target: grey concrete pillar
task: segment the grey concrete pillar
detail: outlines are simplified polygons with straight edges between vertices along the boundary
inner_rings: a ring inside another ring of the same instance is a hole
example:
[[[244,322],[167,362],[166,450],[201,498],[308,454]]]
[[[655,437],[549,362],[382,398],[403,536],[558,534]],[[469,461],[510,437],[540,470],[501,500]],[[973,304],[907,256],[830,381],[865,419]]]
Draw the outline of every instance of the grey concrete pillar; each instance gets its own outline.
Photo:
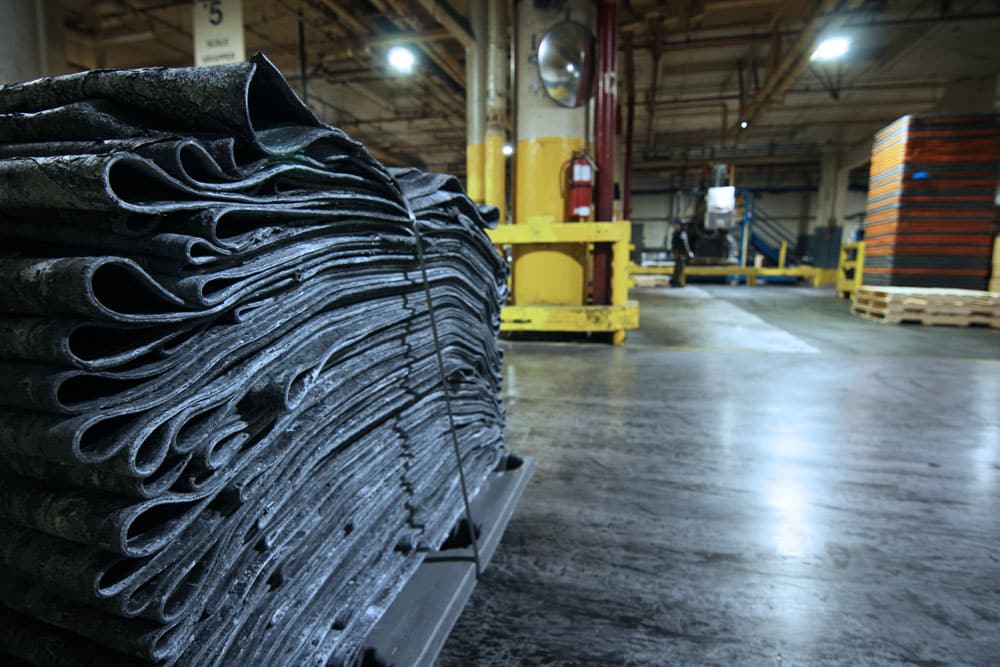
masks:
[[[810,191],[804,191],[801,196],[799,218],[797,228],[797,236],[809,235],[812,227],[811,221],[812,207],[812,197]]]
[[[0,83],[23,81],[65,71],[65,56],[63,48],[62,6],[54,0],[4,0],[3,19],[0,23]]]
[[[485,2],[471,2],[469,9],[469,20],[475,42],[465,50],[466,62],[466,111],[467,133],[467,170],[466,187],[469,197],[478,203],[483,203],[485,198],[484,183],[484,151],[486,115],[486,44],[487,20]]]
[[[840,151],[828,146],[824,151],[821,162],[820,178],[817,199],[817,213],[813,228],[828,226],[843,226],[846,209],[846,200],[849,182],[849,168],[844,166]]]

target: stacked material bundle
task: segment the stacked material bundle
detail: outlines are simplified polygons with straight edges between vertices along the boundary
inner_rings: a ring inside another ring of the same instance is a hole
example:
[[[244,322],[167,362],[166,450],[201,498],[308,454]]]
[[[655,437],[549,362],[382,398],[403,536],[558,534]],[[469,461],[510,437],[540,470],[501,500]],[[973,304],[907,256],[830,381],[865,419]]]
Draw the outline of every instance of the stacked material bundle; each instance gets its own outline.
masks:
[[[1000,114],[967,115],[905,116],[876,134],[873,148],[865,232],[866,252],[864,284],[985,289],[989,273],[998,164],[1000,160]]]
[[[351,663],[366,633],[421,561],[421,550],[438,547],[463,511],[458,455],[472,496],[503,455],[503,413],[498,399],[500,362],[496,340],[507,272],[484,232],[488,221],[452,178],[408,170],[391,173],[343,133],[320,122],[296,97],[270,62],[258,55],[250,63],[210,68],[97,71],[0,88],[0,599],[0,661],[39,664],[302,665]]]

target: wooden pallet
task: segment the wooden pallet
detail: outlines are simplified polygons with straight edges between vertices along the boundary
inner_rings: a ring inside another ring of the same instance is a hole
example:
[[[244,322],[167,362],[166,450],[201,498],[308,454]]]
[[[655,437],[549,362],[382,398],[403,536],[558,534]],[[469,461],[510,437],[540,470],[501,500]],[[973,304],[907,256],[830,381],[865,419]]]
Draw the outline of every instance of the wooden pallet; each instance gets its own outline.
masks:
[[[936,326],[958,326],[962,327],[977,326],[984,326],[1000,329],[1000,318],[995,316],[973,315],[966,315],[913,311],[889,311],[853,306],[852,313],[857,316],[882,323],[889,324],[915,323]]]
[[[946,302],[938,303],[928,303],[896,302],[881,298],[874,298],[859,294],[854,297],[854,306],[868,310],[901,315],[910,314],[925,314],[960,317],[962,316],[990,318],[1000,316],[997,309],[982,305],[973,305],[967,306],[951,304]]]
[[[857,297],[894,304],[898,304],[929,307],[934,306],[944,306],[958,308],[988,309],[992,312],[1000,310],[1000,295],[988,291],[962,289],[915,287],[871,286],[866,285],[857,289]]]
[[[855,292],[852,313],[870,320],[891,324],[913,322],[929,325],[960,326],[987,326],[1000,329],[1000,295],[984,291],[935,288],[886,287],[862,286]]]

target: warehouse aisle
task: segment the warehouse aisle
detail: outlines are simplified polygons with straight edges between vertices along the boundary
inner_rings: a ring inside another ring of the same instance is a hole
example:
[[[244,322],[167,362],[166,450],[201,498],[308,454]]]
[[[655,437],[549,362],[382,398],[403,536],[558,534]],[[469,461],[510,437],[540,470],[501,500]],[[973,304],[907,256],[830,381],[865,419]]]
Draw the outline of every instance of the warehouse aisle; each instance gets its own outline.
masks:
[[[843,315],[844,304],[810,289],[726,287],[641,290],[643,327],[626,350],[595,345],[507,344],[506,396],[511,448],[538,458],[538,468],[491,568],[480,584],[442,655],[440,666],[576,664],[616,665],[983,665],[1000,656],[1000,400],[1000,331],[885,327]],[[737,318],[736,334],[719,313]]]

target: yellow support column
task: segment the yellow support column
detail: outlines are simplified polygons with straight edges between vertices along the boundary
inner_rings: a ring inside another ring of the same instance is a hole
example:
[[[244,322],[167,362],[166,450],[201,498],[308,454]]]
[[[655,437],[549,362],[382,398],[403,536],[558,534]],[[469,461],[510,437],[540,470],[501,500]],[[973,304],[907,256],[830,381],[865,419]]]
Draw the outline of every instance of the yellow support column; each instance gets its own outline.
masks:
[[[466,151],[467,168],[466,183],[466,188],[468,196],[477,203],[482,203],[486,202],[484,184],[483,180],[484,174],[484,148],[483,144],[468,144]]]
[[[518,0],[515,4],[515,66],[517,70],[517,143],[515,147],[515,187],[514,222],[518,225],[551,225],[564,222],[566,214],[565,186],[566,168],[574,152],[584,148],[587,129],[586,107],[568,108],[562,107],[549,98],[539,77],[535,52],[539,40],[549,28],[568,18],[588,26],[594,26],[595,8],[592,0],[570,0],[562,7],[544,8],[529,0]],[[581,245],[545,243],[514,248],[513,275],[513,298],[516,305],[554,305],[585,306],[586,294],[585,248]]]
[[[505,199],[506,169],[506,158],[503,154],[504,136],[502,131],[498,133],[488,129],[486,139],[484,165],[484,202],[499,208],[501,225],[506,221],[506,203]]]
[[[517,149],[515,220],[518,224],[541,225],[555,224],[564,221],[565,207],[562,180],[565,176],[565,166],[574,152],[584,147],[583,137],[540,137],[518,141]],[[542,244],[514,249],[514,303],[522,304],[583,305],[585,297],[585,246],[572,244]]]

